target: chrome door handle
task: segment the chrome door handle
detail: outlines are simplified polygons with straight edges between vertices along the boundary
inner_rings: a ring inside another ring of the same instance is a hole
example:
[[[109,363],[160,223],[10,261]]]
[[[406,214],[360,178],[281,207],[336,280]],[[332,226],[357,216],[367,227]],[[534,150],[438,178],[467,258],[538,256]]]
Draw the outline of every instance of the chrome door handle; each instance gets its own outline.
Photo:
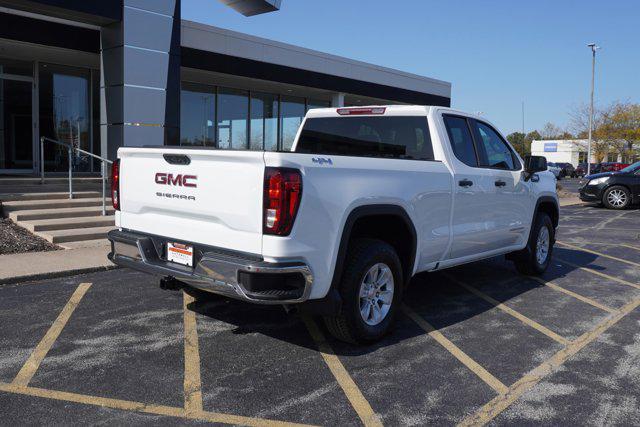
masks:
[[[462,187],[468,187],[473,185],[473,182],[467,179],[462,179],[464,180],[460,180],[458,184]]]
[[[498,187],[502,187],[506,186],[506,182],[501,180],[497,180],[496,182],[495,180],[495,186]]]

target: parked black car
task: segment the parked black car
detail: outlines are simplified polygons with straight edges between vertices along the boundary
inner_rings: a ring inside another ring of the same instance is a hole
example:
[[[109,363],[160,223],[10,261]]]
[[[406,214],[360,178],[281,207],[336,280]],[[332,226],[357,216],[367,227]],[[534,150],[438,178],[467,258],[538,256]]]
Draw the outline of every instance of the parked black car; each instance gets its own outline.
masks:
[[[558,163],[562,170],[562,173],[563,177],[568,177],[575,178],[576,176],[576,171],[574,167],[571,163]]]
[[[624,209],[628,207],[632,204],[640,203],[640,162],[637,162],[617,172],[608,172],[593,174],[584,177],[580,182],[580,199],[584,201],[601,203],[608,208],[615,209]]]

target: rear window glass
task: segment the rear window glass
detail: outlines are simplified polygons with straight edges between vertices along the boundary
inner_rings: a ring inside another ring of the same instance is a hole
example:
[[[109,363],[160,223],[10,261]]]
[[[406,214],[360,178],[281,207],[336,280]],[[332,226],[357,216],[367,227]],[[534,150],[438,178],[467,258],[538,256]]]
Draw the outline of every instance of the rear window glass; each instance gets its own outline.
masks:
[[[394,158],[416,160],[434,160],[433,150],[426,117],[412,116],[355,117],[346,117],[312,118],[307,119],[301,132],[296,149],[300,153],[342,155],[349,156]]]
[[[466,118],[446,115],[443,116],[451,144],[456,157],[468,166],[477,166],[477,160],[472,136]]]

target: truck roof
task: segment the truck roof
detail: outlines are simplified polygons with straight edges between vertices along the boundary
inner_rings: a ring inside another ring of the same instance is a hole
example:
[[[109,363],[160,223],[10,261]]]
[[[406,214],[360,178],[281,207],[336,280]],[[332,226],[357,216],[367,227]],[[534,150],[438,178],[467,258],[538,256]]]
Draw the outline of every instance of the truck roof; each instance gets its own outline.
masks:
[[[345,116],[349,114],[339,114],[338,110],[366,110],[385,109],[384,115],[388,116],[399,115],[429,115],[433,109],[443,110],[471,117],[475,117],[476,115],[447,107],[438,106],[412,105],[367,105],[365,106],[331,107],[329,108],[315,108],[308,111],[306,117],[310,118],[329,117],[336,117]],[[371,115],[376,115],[381,114],[372,112]],[[368,115],[365,111],[362,115]]]

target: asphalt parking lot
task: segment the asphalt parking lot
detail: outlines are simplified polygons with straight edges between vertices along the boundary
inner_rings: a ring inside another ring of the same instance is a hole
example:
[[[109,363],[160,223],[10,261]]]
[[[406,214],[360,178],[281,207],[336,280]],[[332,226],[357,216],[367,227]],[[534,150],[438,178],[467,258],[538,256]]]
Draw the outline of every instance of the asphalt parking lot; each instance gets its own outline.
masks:
[[[640,413],[640,210],[613,211],[591,206],[563,207],[552,266],[542,280],[519,276],[501,257],[438,273],[422,274],[414,279],[406,295],[406,305],[395,333],[377,345],[365,348],[347,345],[331,339],[318,321],[285,312],[281,307],[260,307],[222,299],[200,304],[179,292],[161,291],[153,278],[126,269],[0,287],[0,424],[229,424],[260,425],[294,423],[320,425],[483,425],[532,424],[639,425]]]

